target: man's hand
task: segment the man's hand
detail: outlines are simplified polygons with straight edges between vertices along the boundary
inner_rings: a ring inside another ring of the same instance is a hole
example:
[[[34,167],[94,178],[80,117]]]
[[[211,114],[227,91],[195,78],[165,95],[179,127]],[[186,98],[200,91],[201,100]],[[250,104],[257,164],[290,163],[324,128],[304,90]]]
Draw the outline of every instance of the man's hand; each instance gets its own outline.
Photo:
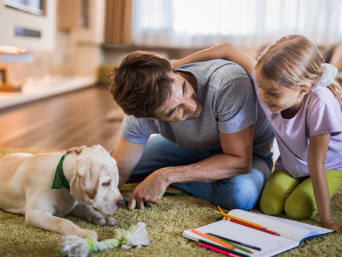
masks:
[[[161,199],[169,184],[168,184],[166,179],[165,172],[162,171],[167,168],[163,168],[154,172],[147,177],[135,188],[132,195],[128,205],[129,210],[134,208],[143,209],[145,206],[145,204],[150,205],[156,202]]]

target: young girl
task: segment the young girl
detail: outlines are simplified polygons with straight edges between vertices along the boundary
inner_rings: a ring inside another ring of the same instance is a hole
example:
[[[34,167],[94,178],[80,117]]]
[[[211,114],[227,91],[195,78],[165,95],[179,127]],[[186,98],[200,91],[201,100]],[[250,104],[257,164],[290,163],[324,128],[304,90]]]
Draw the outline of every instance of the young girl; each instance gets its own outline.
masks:
[[[342,233],[342,224],[333,220],[330,211],[330,198],[342,184],[342,90],[335,80],[337,70],[334,66],[324,63],[319,51],[315,45],[304,36],[296,35],[286,36],[271,44],[263,51],[256,61],[238,49],[230,45],[226,44],[203,50],[173,63],[174,67],[187,63],[218,58],[224,58],[235,62],[244,67],[253,79],[257,97],[275,133],[280,151],[280,156],[276,163],[275,170],[266,184],[260,200],[260,208],[265,214],[278,215],[284,212],[288,217],[296,219],[304,219],[312,217],[318,210],[321,223],[326,227]]]

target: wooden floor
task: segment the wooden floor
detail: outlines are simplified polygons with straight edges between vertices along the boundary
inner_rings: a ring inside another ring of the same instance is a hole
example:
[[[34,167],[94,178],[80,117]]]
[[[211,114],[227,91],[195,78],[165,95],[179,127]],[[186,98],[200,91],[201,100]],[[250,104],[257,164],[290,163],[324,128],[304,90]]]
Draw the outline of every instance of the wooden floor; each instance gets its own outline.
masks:
[[[39,150],[52,149],[64,149],[75,146],[99,144],[103,145],[107,150],[111,150],[117,144],[119,137],[119,132],[121,121],[114,121],[110,122],[106,120],[106,116],[114,109],[118,108],[114,102],[110,93],[104,87],[93,87],[62,95],[28,104],[0,112],[0,148],[14,148]]]

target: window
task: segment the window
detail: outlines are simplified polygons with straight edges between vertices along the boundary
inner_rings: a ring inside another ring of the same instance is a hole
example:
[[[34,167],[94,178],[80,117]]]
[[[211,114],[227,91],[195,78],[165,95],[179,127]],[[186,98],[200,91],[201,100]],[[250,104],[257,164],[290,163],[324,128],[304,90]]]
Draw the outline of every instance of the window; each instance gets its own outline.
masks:
[[[303,34],[317,41],[323,41],[327,43],[342,40],[342,1],[336,0],[218,0],[133,0],[133,17],[132,36],[134,44],[153,45],[158,45],[199,47],[211,45],[226,41],[247,45],[253,45],[275,39],[286,34]]]
[[[43,15],[44,13],[44,5],[43,0],[4,0],[4,4],[7,6],[20,10],[31,13],[39,15]]]

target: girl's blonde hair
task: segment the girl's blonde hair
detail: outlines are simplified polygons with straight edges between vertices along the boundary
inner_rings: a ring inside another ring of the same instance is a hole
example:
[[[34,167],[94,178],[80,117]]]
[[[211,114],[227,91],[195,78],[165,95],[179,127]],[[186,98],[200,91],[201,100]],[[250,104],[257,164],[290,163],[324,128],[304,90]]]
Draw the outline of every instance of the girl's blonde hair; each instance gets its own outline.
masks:
[[[317,47],[307,38],[301,35],[288,35],[267,46],[260,55],[257,60],[256,68],[260,68],[262,75],[274,81],[281,86],[285,86],[290,88],[305,89],[311,90],[321,77],[323,72],[323,67],[324,61]],[[328,87],[336,97],[342,107],[342,88],[335,79],[334,79]]]

